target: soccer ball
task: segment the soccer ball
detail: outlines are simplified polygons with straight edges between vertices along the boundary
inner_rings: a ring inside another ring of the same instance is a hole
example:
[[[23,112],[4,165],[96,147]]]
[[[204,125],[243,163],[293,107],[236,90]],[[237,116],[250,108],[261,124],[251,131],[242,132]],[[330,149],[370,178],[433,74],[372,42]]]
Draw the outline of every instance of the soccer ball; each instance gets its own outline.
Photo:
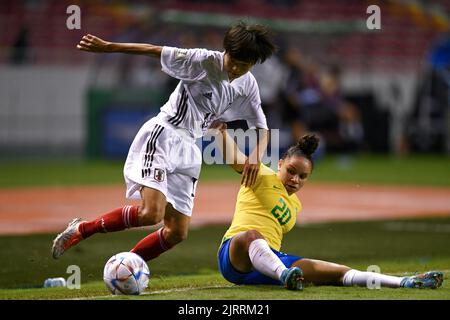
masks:
[[[138,255],[131,252],[123,252],[115,255],[110,258],[105,265],[103,275],[104,282],[111,293],[115,295],[139,295],[147,288],[150,276],[150,272],[147,263]]]

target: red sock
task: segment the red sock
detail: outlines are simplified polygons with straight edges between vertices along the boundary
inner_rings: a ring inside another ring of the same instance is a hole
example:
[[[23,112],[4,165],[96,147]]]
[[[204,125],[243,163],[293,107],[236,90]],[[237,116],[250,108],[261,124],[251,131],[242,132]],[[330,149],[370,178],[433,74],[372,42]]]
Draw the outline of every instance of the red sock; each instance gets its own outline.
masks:
[[[139,255],[146,261],[148,261],[157,257],[162,253],[172,248],[174,246],[167,242],[163,235],[164,226],[141,240],[141,241],[130,251]]]
[[[103,233],[123,230],[127,228],[138,227],[138,206],[126,206],[121,208],[116,209],[108,213],[103,215],[92,221],[82,223],[79,227],[79,230],[83,237],[86,238],[96,233],[102,232]]]

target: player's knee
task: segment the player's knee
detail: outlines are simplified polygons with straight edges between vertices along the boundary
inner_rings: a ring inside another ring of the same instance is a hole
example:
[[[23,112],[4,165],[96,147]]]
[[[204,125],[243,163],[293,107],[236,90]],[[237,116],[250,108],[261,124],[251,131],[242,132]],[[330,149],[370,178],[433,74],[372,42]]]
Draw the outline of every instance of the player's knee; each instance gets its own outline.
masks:
[[[244,232],[243,237],[240,237],[241,241],[240,242],[236,244],[244,248],[248,248],[253,241],[259,239],[264,239],[264,237],[258,231],[254,230],[249,230]]]
[[[187,239],[188,235],[188,230],[186,229],[180,229],[176,228],[178,229],[167,229],[167,233],[166,240],[173,245],[177,244]]]
[[[154,205],[140,207],[139,213],[138,214],[138,218],[141,226],[142,225],[153,225],[157,224],[163,220],[165,209],[164,207],[156,204],[152,204]]]
[[[264,238],[261,233],[256,230],[249,230],[245,232],[245,238],[247,243],[249,244],[255,240],[260,239],[264,239]]]

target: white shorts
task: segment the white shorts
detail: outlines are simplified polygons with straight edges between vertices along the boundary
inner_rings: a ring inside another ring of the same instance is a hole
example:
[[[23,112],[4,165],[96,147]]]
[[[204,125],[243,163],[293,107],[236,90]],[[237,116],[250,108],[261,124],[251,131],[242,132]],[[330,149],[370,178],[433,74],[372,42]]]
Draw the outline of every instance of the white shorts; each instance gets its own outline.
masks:
[[[183,129],[176,128],[156,117],[149,120],[142,126],[131,144],[124,168],[124,175],[127,189],[126,197],[130,199],[141,199],[140,190],[144,186],[159,190],[165,195],[167,201],[179,212],[188,216],[192,216],[193,205],[196,187],[201,168],[201,153],[193,138],[189,137]]]

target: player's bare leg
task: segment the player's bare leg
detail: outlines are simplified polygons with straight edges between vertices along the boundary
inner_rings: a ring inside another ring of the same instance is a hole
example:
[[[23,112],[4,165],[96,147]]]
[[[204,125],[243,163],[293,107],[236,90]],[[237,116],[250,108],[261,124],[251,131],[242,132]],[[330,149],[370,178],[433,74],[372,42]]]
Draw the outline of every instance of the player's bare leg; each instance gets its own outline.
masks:
[[[164,222],[165,228],[164,226],[163,234],[165,238],[171,245],[175,245],[183,241],[187,238],[191,218],[190,217],[179,212],[173,208],[171,204],[168,204],[165,216],[164,217]]]
[[[343,278],[347,271],[352,269],[346,266],[324,261],[319,260],[309,259],[304,258],[295,262],[294,262],[292,266],[300,267],[303,271],[304,278],[306,283],[312,283],[316,285],[342,285],[343,281]]]
[[[270,248],[263,236],[257,230],[249,230],[238,234],[232,238],[229,251],[230,261],[233,266],[236,270],[244,273],[251,272],[253,268],[266,275],[274,279],[280,280],[284,284],[287,289],[294,290],[303,290],[303,274],[301,268],[295,267],[287,268],[274,252]]]
[[[251,242],[258,239],[265,239],[258,231],[252,230],[248,231],[242,232],[234,236],[231,241],[229,251],[230,261],[234,268],[238,271],[242,273],[246,273],[251,272],[253,267],[249,255],[248,250]]]
[[[164,194],[158,190],[146,187],[143,187],[141,191],[142,203],[140,206],[126,206],[112,211],[102,215],[91,221],[83,221],[79,217],[70,222],[66,229],[54,239],[52,249],[52,254],[55,259],[59,258],[63,253],[80,242],[96,233],[102,233],[120,231],[126,229],[140,226],[153,225],[158,223],[163,219],[165,212],[165,208],[167,203]]]
[[[165,195],[161,191],[151,188],[147,187],[143,187],[140,192],[141,193],[142,203],[138,210],[138,222],[139,226],[148,226],[157,224],[162,221],[163,217],[164,217],[167,203]]]
[[[149,235],[140,241],[131,251],[141,256],[146,261],[152,260],[164,252],[170,249],[187,238],[190,221],[190,217],[183,214],[174,209],[171,204],[167,204],[164,219],[164,226]]]
[[[398,288],[402,287],[409,288],[428,288],[435,289],[441,286],[443,282],[443,273],[438,271],[432,271],[421,274],[408,277],[400,277],[371,272],[366,272],[353,269],[346,266],[320,260],[306,259],[302,259],[294,262],[293,266],[297,266],[303,269],[305,281],[317,285],[359,286],[364,287],[371,285],[378,284],[382,287]]]

